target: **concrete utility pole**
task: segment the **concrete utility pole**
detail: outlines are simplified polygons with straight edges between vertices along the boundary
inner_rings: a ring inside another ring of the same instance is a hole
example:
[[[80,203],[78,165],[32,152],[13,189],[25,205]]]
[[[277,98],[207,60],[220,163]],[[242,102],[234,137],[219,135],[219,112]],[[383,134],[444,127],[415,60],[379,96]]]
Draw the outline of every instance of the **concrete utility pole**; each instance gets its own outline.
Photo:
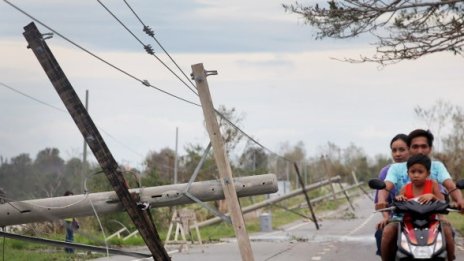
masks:
[[[34,23],[31,23],[24,27],[25,31],[23,34],[32,50],[52,83],[67,109],[86,141],[96,158],[122,204],[147,245],[152,255],[154,260],[161,261],[170,260],[169,256],[164,248],[155,226],[151,219],[147,209],[137,207],[138,200],[130,193],[122,172],[108,148],[99,132],[83,105],[42,36]]]
[[[0,227],[35,222],[51,221],[68,217],[93,216],[94,212],[90,202],[99,214],[103,214],[124,211],[124,208],[115,192],[100,192],[95,193],[19,201],[8,202],[8,204],[2,204],[2,198],[0,198]],[[211,180],[209,181],[196,182],[189,184],[176,184],[152,187],[148,187],[141,189],[131,189],[129,192],[140,196],[141,201],[149,203],[151,208],[172,206],[195,203],[196,201],[186,195],[186,191],[197,199],[203,201],[208,201],[224,199],[224,195],[222,185],[219,180]],[[234,184],[239,197],[244,197],[254,195],[259,195],[273,193],[277,191],[277,178],[273,173],[253,176],[236,178]],[[0,197],[2,191],[0,187]]]
[[[203,64],[196,64],[192,66],[194,80],[195,80],[201,103],[206,123],[207,130],[213,147],[214,156],[219,172],[224,191],[225,198],[228,204],[230,215],[241,253],[242,260],[251,261],[254,259],[250,242],[246,229],[244,220],[238,200],[237,194],[234,185],[231,168],[225,151],[223,138],[221,134],[214,107],[212,101],[206,77],[207,77],[207,73],[204,69]]]

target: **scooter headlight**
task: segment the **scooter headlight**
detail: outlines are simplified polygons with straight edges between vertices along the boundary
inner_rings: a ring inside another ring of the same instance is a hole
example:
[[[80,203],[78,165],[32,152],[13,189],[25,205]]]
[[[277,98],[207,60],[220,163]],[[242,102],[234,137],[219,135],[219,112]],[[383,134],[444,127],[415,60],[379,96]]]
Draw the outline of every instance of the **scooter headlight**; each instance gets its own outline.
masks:
[[[421,246],[409,245],[410,249],[410,252],[413,254],[414,258],[421,259],[427,259],[432,257],[434,253],[438,252],[442,247],[443,245],[443,239],[441,233],[439,233],[436,239],[436,243],[428,246]],[[403,248],[403,243],[402,246]]]
[[[433,248],[435,247],[431,246],[411,246],[412,253],[414,257],[414,258],[421,259],[427,259],[432,257],[434,249]]]
[[[442,233],[438,233],[436,240],[435,246],[434,249],[434,253],[439,252],[437,251],[441,250],[442,246],[443,246],[443,242]]]
[[[410,245],[404,233],[401,233],[401,243],[400,243],[402,248],[408,252],[412,253],[411,248],[410,250]]]

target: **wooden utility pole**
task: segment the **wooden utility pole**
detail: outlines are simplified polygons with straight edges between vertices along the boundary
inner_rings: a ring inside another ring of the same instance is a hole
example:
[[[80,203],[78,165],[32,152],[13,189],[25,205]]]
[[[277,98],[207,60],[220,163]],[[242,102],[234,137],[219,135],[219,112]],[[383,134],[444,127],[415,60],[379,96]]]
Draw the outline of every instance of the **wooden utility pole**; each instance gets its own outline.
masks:
[[[87,174],[88,169],[87,160],[87,144],[85,138],[83,140],[83,154],[81,172],[81,180],[85,180],[85,178]],[[88,114],[89,112],[89,103],[88,105],[89,99],[89,92],[90,91],[86,90],[85,97],[85,108],[87,112]],[[81,191],[85,191],[84,182],[82,182],[81,187]]]
[[[296,162],[294,162],[294,166],[297,176],[299,182],[306,201],[312,217],[312,219],[315,224],[317,230],[319,230],[319,225],[316,217],[311,204],[309,197],[307,193],[306,187],[300,174],[300,172],[298,166]]]
[[[87,144],[84,138],[83,145],[83,165],[86,166],[87,162]],[[86,90],[85,97],[85,108],[88,114],[89,110],[89,92],[90,91]],[[85,172],[84,175],[86,174]]]
[[[234,185],[230,164],[227,158],[226,151],[224,147],[224,141],[222,136],[220,130],[207,81],[207,73],[204,69],[203,64],[192,65],[193,77],[194,78],[200,99],[206,123],[206,127],[212,144],[215,159],[219,172],[222,185],[224,189],[225,198],[228,204],[233,227],[236,235],[242,259],[245,261],[252,261],[254,259],[250,242],[246,229],[245,224]]]
[[[44,70],[80,131],[99,163],[106,176],[124,207],[147,245],[154,259],[162,261],[171,260],[163,246],[155,226],[149,216],[149,210],[137,207],[138,195],[134,195],[129,192],[128,187],[121,170],[106,145],[102,137],[76,93],[52,53],[39,31],[33,22],[24,27],[25,31],[23,34],[31,48]]]

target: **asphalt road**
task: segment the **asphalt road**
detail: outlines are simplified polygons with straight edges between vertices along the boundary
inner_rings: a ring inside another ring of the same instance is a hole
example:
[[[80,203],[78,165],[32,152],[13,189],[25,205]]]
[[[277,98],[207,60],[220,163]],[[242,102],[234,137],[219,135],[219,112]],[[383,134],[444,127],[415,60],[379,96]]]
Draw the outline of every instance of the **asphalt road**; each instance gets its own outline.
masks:
[[[257,261],[265,260],[278,261],[307,260],[321,260],[325,261],[346,260],[381,260],[375,254],[375,246],[374,231],[375,225],[381,218],[380,214],[372,214],[373,204],[369,198],[362,196],[354,201],[354,212],[348,205],[318,218],[320,222],[320,229],[316,230],[315,225],[311,222],[301,220],[286,226],[279,230],[271,232],[252,234],[250,238],[254,256]],[[188,250],[178,251],[172,247],[167,248],[172,257],[172,261],[191,261],[195,260],[210,261],[232,261],[241,260],[238,244],[235,239],[227,239],[222,243],[202,245],[190,245]],[[458,240],[457,253],[457,261],[464,261],[464,249],[461,244],[462,240]],[[153,260],[118,256],[110,256],[110,260],[124,261],[129,260]],[[109,259],[102,257],[99,261]]]

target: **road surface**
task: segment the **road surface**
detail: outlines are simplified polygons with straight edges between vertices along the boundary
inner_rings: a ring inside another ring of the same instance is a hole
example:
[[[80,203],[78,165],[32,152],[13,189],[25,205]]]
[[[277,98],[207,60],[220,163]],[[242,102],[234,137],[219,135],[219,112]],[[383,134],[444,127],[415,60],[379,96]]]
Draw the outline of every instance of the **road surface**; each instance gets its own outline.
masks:
[[[317,230],[312,222],[302,220],[288,225],[278,230],[272,232],[252,234],[250,236],[253,252],[256,261],[268,261],[317,260],[325,261],[346,260],[381,260],[375,254],[375,244],[374,231],[375,225],[381,218],[380,214],[372,214],[373,204],[367,196],[360,196],[354,201],[355,212],[348,205],[340,208],[336,211],[325,213],[320,218],[320,230]],[[226,239],[221,243],[201,245],[190,245],[187,251],[178,252],[173,245],[167,247],[173,261],[191,261],[195,260],[210,261],[232,261],[241,260],[239,249],[235,239]],[[457,261],[464,261],[464,249],[461,244],[462,240],[458,240],[457,253]],[[111,256],[110,260],[122,261],[131,260],[153,260],[118,256]],[[144,248],[136,251],[147,252]],[[109,260],[106,258],[102,258],[98,261]]]

